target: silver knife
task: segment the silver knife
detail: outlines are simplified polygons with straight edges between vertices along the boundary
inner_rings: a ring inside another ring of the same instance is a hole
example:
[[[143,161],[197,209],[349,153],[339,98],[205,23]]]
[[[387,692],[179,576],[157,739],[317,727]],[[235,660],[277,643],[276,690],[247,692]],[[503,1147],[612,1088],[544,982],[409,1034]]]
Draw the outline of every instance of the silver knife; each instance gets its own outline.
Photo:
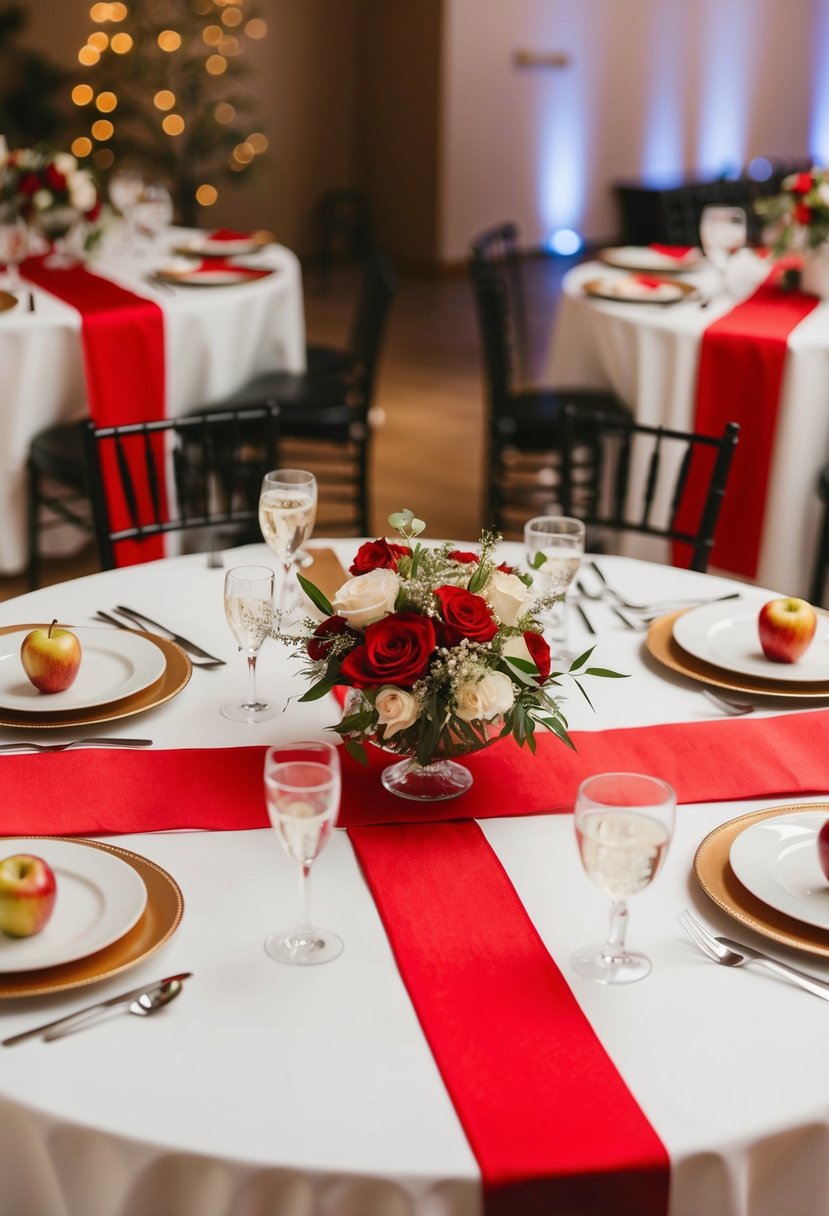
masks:
[[[83,1008],[65,1016],[14,1035],[2,1041],[2,1046],[12,1046],[68,1023],[79,1017],[101,1009],[110,1008],[124,1003],[128,1003],[144,994],[177,981],[182,981],[191,977],[193,973],[182,973],[151,983],[146,983],[129,991]]]
[[[135,621],[144,622],[156,630],[160,630],[168,636],[185,650],[194,655],[224,665],[225,661],[218,658],[200,647],[195,643],[142,613],[120,605],[115,607],[115,611]]]

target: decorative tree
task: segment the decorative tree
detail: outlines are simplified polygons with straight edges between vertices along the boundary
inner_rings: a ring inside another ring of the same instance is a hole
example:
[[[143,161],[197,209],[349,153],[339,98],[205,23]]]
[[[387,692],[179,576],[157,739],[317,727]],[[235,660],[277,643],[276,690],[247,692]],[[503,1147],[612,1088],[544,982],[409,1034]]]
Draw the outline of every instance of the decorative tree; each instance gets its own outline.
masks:
[[[54,141],[66,130],[66,116],[59,108],[57,98],[68,82],[68,74],[41,54],[22,48],[17,38],[26,28],[28,17],[22,6],[13,4],[0,8],[0,134],[4,136],[9,147],[28,146],[40,141]]]
[[[78,54],[84,77],[72,88],[72,99],[87,120],[86,130],[74,139],[71,150],[80,158],[90,156],[97,169],[105,172],[115,166],[150,167],[166,177],[176,206],[177,218],[187,225],[195,224],[199,206],[211,206],[219,196],[216,181],[247,171],[268,146],[264,133],[241,126],[254,105],[239,85],[248,72],[242,57],[247,40],[264,38],[267,26],[257,14],[246,11],[247,0],[132,0],[128,3],[94,3],[89,13],[95,28]]]

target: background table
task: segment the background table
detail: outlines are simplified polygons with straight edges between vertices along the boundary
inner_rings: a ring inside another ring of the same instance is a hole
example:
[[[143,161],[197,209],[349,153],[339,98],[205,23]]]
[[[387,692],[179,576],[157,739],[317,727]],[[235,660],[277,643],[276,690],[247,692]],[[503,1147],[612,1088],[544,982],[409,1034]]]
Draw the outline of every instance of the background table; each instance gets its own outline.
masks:
[[[0,1003],[0,1038],[141,982],[188,969],[195,972],[178,1001],[150,1021],[124,1015],[50,1045],[36,1041],[3,1051],[0,1087],[0,1216],[127,1216],[155,1212],[177,1216],[479,1216],[478,1170],[397,971],[382,926],[345,834],[336,832],[313,870],[315,918],[343,935],[346,952],[331,965],[301,970],[274,964],[262,950],[265,934],[294,915],[298,900],[296,872],[270,831],[138,834],[115,840],[167,868],[183,888],[186,914],[164,951],[115,980],[59,997]],[[824,1216],[829,1206],[827,1004],[760,971],[718,968],[695,951],[675,920],[685,905],[728,933],[734,927],[697,888],[690,871],[696,846],[717,824],[775,801],[682,805],[666,865],[653,886],[631,901],[630,941],[652,955],[654,971],[644,982],[615,990],[580,979],[568,966],[573,949],[603,936],[608,903],[580,870],[570,814],[490,820],[481,825],[586,1015],[671,1155],[671,1216]],[[104,733],[151,736],[157,747],[233,747],[322,734],[338,715],[333,699],[298,706],[294,698],[305,689],[297,666],[278,642],[266,642],[259,663],[260,691],[285,702],[284,715],[253,727],[221,719],[220,704],[246,689],[244,665],[222,615],[222,573],[195,555],[79,579],[0,605],[2,625],[60,616],[88,626],[96,609],[127,603],[179,628],[228,661],[220,671],[195,671],[182,694],[155,711],[108,726]],[[625,628],[603,605],[588,606],[599,634],[592,639],[574,615],[572,644],[596,643],[595,662],[632,674],[629,680],[592,682],[595,715],[576,693],[566,703],[571,728],[585,730],[720,717],[692,682],[661,668],[646,655],[641,634]],[[621,592],[641,598],[680,594],[715,595],[734,588],[728,581],[621,558],[601,560]],[[273,560],[262,545],[225,554],[225,562]],[[829,979],[829,964],[790,957]],[[345,561],[356,542],[333,542]],[[516,561],[519,547],[504,545],[504,558]]]
[[[172,417],[226,397],[255,375],[272,370],[303,371],[305,335],[301,267],[293,252],[273,244],[251,259],[258,265],[273,267],[274,274],[239,286],[205,287],[163,287],[147,281],[149,273],[169,259],[167,250],[188,234],[183,230],[171,230],[156,246],[146,243],[127,255],[114,239],[90,264],[89,269],[159,303],[164,317],[167,414]],[[3,400],[0,421],[0,573],[18,573],[26,564],[25,519],[26,458],[31,437],[45,427],[81,419],[87,415],[80,313],[51,294],[33,287],[36,312],[25,311],[25,291],[19,308],[0,314],[0,379]]]
[[[546,369],[550,382],[569,387],[591,386],[612,388],[642,423],[693,430],[697,369],[703,330],[733,306],[737,299],[724,294],[715,295],[708,306],[701,309],[699,297],[668,306],[606,302],[584,295],[582,284],[592,278],[619,273],[592,261],[576,268],[565,276],[562,297],[557,312]],[[767,499],[756,583],[784,594],[807,596],[817,544],[820,506],[816,491],[818,475],[829,454],[829,304],[821,304],[790,334]],[[709,270],[697,275],[682,275],[683,281],[699,283],[705,299],[714,285]],[[741,285],[744,296],[751,291],[751,270]]]

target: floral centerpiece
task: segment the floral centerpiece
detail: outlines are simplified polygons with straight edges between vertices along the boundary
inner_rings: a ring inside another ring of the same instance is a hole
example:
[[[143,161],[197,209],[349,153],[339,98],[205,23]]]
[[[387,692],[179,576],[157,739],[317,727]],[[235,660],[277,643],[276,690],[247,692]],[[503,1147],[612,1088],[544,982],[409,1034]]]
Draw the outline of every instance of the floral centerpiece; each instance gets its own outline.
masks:
[[[431,549],[414,540],[426,526],[407,510],[389,517],[402,543],[379,539],[362,544],[356,554],[347,579],[330,603],[318,588],[299,575],[301,585],[324,618],[307,634],[294,638],[312,686],[299,700],[315,700],[339,686],[347,689],[342,720],[332,728],[344,738],[348,750],[364,760],[363,745],[370,742],[409,759],[386,769],[381,779],[386,788],[407,798],[450,798],[467,788],[473,778],[450,758],[486,747],[495,739],[512,735],[519,745],[535,750],[534,731],[539,727],[552,732],[571,747],[566,721],[554,693],[563,673],[552,671],[551,653],[537,616],[557,599],[533,594],[531,577],[495,560],[494,550],[500,537],[484,532],[478,552],[459,551],[447,543]],[[592,648],[573,661],[566,674],[580,687],[580,676],[616,676],[606,669],[587,667]]]
[[[779,255],[789,251],[804,251],[817,249],[829,239],[829,170],[814,166],[810,170],[789,175],[781,182],[781,193],[771,198],[758,200],[755,204],[758,214],[769,222],[768,237],[774,253]]]
[[[53,219],[57,222],[56,233],[61,227],[64,233],[77,220],[85,221],[89,228],[86,246],[96,234],[95,225],[101,214],[102,204],[94,177],[90,170],[80,167],[78,160],[70,153],[39,147],[9,150],[0,145],[0,206],[4,211],[22,216],[26,222],[48,233]]]

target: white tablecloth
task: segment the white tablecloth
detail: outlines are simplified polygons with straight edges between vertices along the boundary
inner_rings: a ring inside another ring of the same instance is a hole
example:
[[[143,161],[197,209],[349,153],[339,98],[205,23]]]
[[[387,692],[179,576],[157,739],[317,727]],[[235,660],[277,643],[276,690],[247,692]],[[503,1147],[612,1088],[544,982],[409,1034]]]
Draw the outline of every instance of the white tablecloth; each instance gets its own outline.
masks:
[[[556,317],[546,369],[550,381],[560,386],[612,388],[643,423],[693,430],[697,371],[702,333],[711,322],[734,306],[736,297],[715,293],[707,308],[701,308],[698,298],[667,306],[607,302],[586,296],[580,286],[588,279],[620,273],[598,263],[587,263],[567,273]],[[829,456],[829,303],[817,307],[790,333],[756,581],[783,594],[807,596],[817,543],[820,508],[816,492],[818,473]],[[709,271],[682,277],[687,281],[700,283],[706,298],[713,285]],[[743,296],[751,289],[751,269],[741,285]]]
[[[257,374],[273,370],[303,371],[305,334],[301,268],[293,252],[274,244],[257,254],[255,264],[274,267],[275,274],[240,286],[162,288],[147,281],[149,272],[169,259],[166,249],[182,239],[182,230],[173,230],[156,247],[144,246],[127,256],[115,241],[90,263],[89,269],[159,303],[164,315],[167,412],[171,417],[224,398]],[[45,291],[32,287],[37,309],[25,312],[25,293],[20,307],[0,314],[0,384],[2,391],[0,426],[0,573],[16,573],[25,566],[25,495],[27,451],[32,437],[44,427],[81,419],[87,414],[80,312]]]
[[[152,1020],[122,1016],[49,1045],[34,1040],[3,1052],[0,1082],[0,1216],[422,1216],[479,1216],[481,1200],[476,1164],[395,967],[383,928],[344,832],[335,834],[313,870],[315,919],[342,934],[346,952],[332,964],[307,970],[280,966],[263,953],[265,934],[293,917],[298,898],[296,873],[271,832],[142,834],[116,840],[167,868],[182,886],[186,909],[180,928],[160,954],[95,989],[0,1005],[0,1038],[141,982],[188,969],[195,972],[180,998]],[[825,1050],[829,1004],[754,969],[728,970],[707,962],[686,939],[675,918],[682,906],[694,906],[710,924],[736,931],[694,884],[691,861],[702,836],[725,820],[775,801],[681,806],[665,869],[631,905],[630,941],[652,955],[654,971],[643,983],[609,989],[579,978],[568,965],[574,948],[603,937],[608,904],[580,870],[570,814],[489,820],[482,827],[597,1034],[669,1151],[672,1165],[671,1216],[824,1216],[829,1208],[829,1053]],[[108,727],[105,734],[150,735],[158,746],[236,746],[318,734],[337,718],[333,701],[295,704],[304,686],[281,644],[268,641],[260,658],[260,691],[286,703],[284,716],[252,728],[220,718],[219,705],[245,689],[245,670],[222,614],[222,574],[196,555],[81,579],[0,605],[0,624],[52,617],[90,624],[95,610],[125,602],[171,624],[228,660],[221,671],[195,671],[185,691],[162,708]],[[626,629],[603,605],[592,605],[597,663],[630,673],[630,680],[592,682],[595,715],[577,694],[566,703],[572,729],[591,729],[720,717],[693,683],[658,667],[644,652],[642,635]],[[629,597],[721,593],[734,586],[723,580],[621,558],[606,558],[605,571]],[[227,554],[226,561],[270,559],[263,545]],[[592,640],[574,614],[571,641],[578,647]],[[794,960],[829,979],[829,964],[803,957]],[[353,553],[355,542],[334,542],[343,558]],[[765,594],[747,587],[747,602],[762,602]]]

